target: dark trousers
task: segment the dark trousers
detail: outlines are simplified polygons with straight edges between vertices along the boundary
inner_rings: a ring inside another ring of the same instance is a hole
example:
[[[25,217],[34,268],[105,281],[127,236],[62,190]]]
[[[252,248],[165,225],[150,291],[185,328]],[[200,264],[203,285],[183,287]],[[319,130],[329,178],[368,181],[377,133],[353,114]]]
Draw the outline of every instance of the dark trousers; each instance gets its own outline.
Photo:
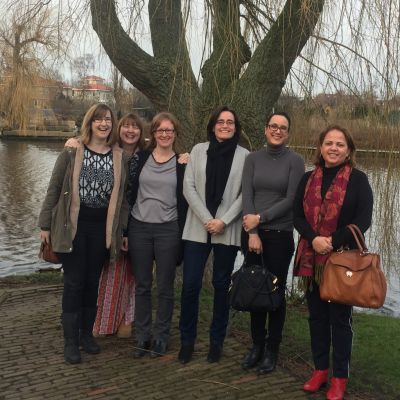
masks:
[[[315,368],[319,370],[324,370],[329,368],[329,364],[330,348],[332,343],[333,376],[339,378],[348,378],[351,354],[353,333],[352,328],[352,307],[348,305],[344,305],[331,303],[321,300],[318,285],[314,283],[311,290],[306,291],[306,295],[309,312],[309,324],[311,340],[311,347]]]
[[[62,303],[62,308],[64,313],[74,313],[79,312],[84,308],[96,308],[97,304],[98,287],[100,275],[108,253],[105,240],[106,234],[106,221],[91,221],[79,220],[76,235],[73,241],[73,248],[71,253],[59,253],[61,259],[64,272],[64,289]]]
[[[176,266],[181,244],[178,221],[162,223],[148,223],[139,221],[131,218],[129,225],[129,251],[132,264],[136,287],[135,296],[135,326],[136,336],[139,341],[147,341],[151,339],[152,333],[152,301],[153,263],[155,259],[156,269],[157,293],[157,310],[153,330],[153,336],[155,340],[168,341],[170,334],[170,327],[173,314],[174,302],[174,285]]]
[[[194,343],[197,333],[197,327],[199,308],[199,297],[203,278],[204,270],[208,256],[212,249],[214,254],[212,284],[214,289],[213,312],[213,316],[210,329],[210,341],[218,345],[222,346],[226,335],[226,331],[229,317],[229,306],[227,296],[235,259],[239,248],[236,246],[232,246],[220,244],[211,244],[210,240],[206,243],[202,243],[191,241],[184,241],[184,254],[183,277],[181,300],[181,311],[179,327],[181,334],[181,340],[183,344],[190,344]]]
[[[282,334],[285,320],[286,312],[285,290],[289,265],[294,251],[294,243],[292,231],[265,230],[260,230],[259,235],[262,242],[263,250],[262,256],[264,260],[265,267],[272,273],[277,276],[281,293],[283,299],[281,305],[274,311],[268,312],[251,312],[251,331],[253,343],[259,345],[264,345],[265,341],[268,349],[277,353],[282,339]],[[250,263],[261,264],[261,256],[253,252],[248,252],[248,236],[243,230],[242,241],[242,249],[244,254],[247,255],[247,261]],[[268,319],[268,327],[266,330],[267,317]]]

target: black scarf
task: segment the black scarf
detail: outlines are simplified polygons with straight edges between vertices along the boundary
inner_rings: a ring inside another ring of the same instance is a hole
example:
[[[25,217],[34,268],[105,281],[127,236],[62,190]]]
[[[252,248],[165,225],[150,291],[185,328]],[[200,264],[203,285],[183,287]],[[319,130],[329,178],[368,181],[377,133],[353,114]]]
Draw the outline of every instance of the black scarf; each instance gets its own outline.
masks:
[[[212,216],[215,217],[218,208],[222,200],[222,198],[230,172],[236,148],[239,140],[239,135],[236,134],[231,138],[222,142],[218,142],[214,134],[209,136],[210,144],[207,153],[206,176],[206,185],[205,189],[206,205]]]

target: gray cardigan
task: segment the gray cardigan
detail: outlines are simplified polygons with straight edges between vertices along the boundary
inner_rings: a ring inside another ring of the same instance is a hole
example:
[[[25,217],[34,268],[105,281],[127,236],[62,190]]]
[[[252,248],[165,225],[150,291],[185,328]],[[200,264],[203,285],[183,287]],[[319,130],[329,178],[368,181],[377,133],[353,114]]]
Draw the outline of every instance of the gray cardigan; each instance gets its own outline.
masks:
[[[209,146],[209,142],[196,144],[191,152],[189,161],[186,168],[183,186],[183,193],[189,205],[186,221],[183,233],[183,239],[203,243],[207,243],[207,231],[204,226],[213,217],[206,207],[205,195],[207,152]],[[222,201],[217,210],[215,218],[220,219],[226,224],[225,231],[221,234],[211,236],[211,242],[220,244],[240,246],[242,201],[241,188],[241,184],[243,168],[246,157],[249,152],[241,146],[237,146],[234,156],[230,173],[227,182]]]

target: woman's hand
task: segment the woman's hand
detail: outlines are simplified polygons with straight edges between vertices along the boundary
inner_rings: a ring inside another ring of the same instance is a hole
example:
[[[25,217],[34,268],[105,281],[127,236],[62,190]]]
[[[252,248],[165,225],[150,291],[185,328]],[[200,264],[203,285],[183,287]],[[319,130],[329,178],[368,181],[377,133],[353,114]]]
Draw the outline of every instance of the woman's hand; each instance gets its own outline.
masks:
[[[123,237],[122,241],[121,248],[122,251],[127,252],[128,250],[128,237]]]
[[[225,224],[222,220],[218,219],[210,219],[205,225],[206,230],[212,235],[220,234],[224,232],[225,226]]]
[[[189,160],[190,154],[186,152],[187,153],[183,153],[179,154],[178,161],[179,164],[187,164]]]
[[[45,243],[50,244],[50,231],[46,231],[42,230],[40,232],[40,238],[42,243]]]
[[[332,243],[332,237],[318,236],[313,239],[312,244],[314,251],[320,254],[324,255],[328,253],[333,250]]]
[[[249,234],[248,247],[250,252],[255,252],[258,254],[262,253],[262,242],[258,234]]]
[[[248,214],[243,217],[243,221],[242,223],[243,227],[246,232],[250,231],[250,230],[255,228],[259,225],[260,221],[260,215],[258,214]]]
[[[65,144],[65,147],[69,147],[76,148],[80,146],[80,141],[76,138],[69,138]]]

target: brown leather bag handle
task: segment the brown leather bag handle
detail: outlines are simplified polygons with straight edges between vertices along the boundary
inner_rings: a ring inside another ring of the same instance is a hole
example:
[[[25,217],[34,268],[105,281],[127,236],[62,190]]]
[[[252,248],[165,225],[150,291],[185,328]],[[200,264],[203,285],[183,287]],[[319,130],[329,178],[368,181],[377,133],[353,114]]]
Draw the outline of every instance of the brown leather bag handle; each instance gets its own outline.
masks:
[[[368,249],[366,246],[363,234],[362,233],[358,226],[354,224],[351,224],[347,225],[347,227],[351,232],[356,242],[357,246],[362,253],[368,253]]]

